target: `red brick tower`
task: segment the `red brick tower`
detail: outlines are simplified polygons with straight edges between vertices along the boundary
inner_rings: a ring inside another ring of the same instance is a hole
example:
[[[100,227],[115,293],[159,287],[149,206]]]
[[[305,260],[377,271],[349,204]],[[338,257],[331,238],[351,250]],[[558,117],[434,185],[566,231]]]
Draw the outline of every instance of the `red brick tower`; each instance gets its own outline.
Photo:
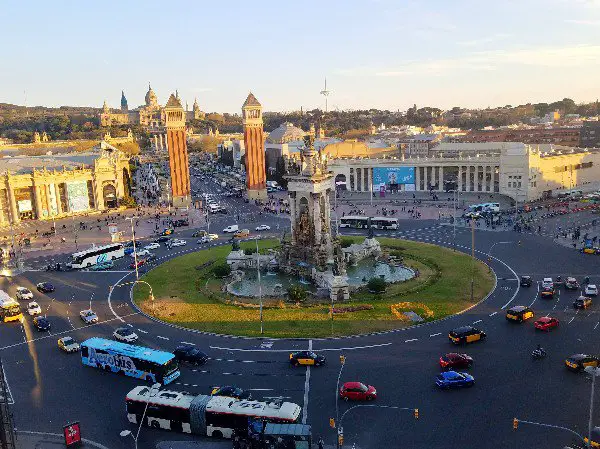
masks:
[[[188,158],[186,138],[185,119],[185,112],[179,99],[175,95],[171,94],[164,110],[167,133],[167,143],[169,158],[171,181],[172,201],[173,205],[177,207],[189,205],[191,201],[190,192],[189,163]]]
[[[265,155],[262,113],[262,106],[251,92],[242,106],[243,117],[245,156],[246,181],[248,198],[251,199],[267,199],[266,182]]]

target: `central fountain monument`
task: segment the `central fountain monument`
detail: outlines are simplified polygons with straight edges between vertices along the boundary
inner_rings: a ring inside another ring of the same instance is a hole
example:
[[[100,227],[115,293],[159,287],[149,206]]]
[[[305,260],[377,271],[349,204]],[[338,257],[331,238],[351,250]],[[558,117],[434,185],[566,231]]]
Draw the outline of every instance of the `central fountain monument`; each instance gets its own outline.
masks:
[[[301,152],[301,165],[298,173],[287,175],[291,221],[291,240],[282,240],[282,247],[279,259],[279,269],[287,273],[311,280],[318,287],[320,296],[328,295],[332,300],[349,300],[349,288],[344,257],[338,237],[332,235],[329,197],[334,189],[333,174],[327,170],[326,163],[321,154],[314,149],[314,137],[309,135],[304,138],[305,145]]]

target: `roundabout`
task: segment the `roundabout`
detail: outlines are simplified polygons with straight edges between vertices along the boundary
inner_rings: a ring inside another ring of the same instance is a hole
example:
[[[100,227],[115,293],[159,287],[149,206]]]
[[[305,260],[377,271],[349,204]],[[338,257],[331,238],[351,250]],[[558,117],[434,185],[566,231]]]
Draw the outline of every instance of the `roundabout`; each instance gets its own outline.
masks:
[[[3,323],[0,352],[8,382],[16,428],[24,430],[56,433],[68,421],[79,420],[86,437],[113,449],[130,448],[132,443],[118,436],[123,429],[136,430],[126,422],[123,397],[141,382],[83,366],[77,354],[60,354],[55,340],[68,335],[79,341],[95,336],[110,338],[116,327],[129,327],[139,335],[139,345],[171,352],[179,344],[191,344],[207,353],[211,360],[199,367],[181,365],[181,377],[165,388],[205,395],[216,385],[237,385],[251,391],[256,398],[282,397],[302,407],[301,421],[312,425],[314,437],[322,436],[329,446],[335,441],[335,431],[329,427],[329,418],[335,415],[336,380],[340,369],[339,355],[345,355],[342,382],[359,380],[378,389],[374,404],[393,408],[357,408],[344,415],[345,442],[362,448],[390,446],[454,448],[563,446],[577,443],[569,433],[523,425],[513,431],[513,418],[562,425],[585,435],[588,421],[590,382],[586,375],[567,372],[563,359],[578,352],[595,354],[600,326],[595,304],[585,311],[575,311],[570,304],[578,293],[562,290],[551,299],[540,299],[537,284],[542,278],[571,275],[581,280],[588,275],[592,283],[600,281],[588,258],[536,235],[517,235],[513,233],[476,231],[477,257],[487,261],[489,248],[497,242],[515,242],[496,246],[490,262],[496,282],[488,298],[465,311],[436,320],[439,310],[426,303],[435,318],[422,324],[366,335],[328,338],[288,339],[253,338],[217,335],[151,319],[131,303],[131,286],[136,274],[118,264],[113,272],[57,272],[29,271],[11,281],[1,279],[2,288],[10,292],[17,284],[32,288],[39,282],[53,282],[57,292],[34,296],[52,323],[50,333],[35,331],[28,316],[19,323]],[[461,348],[475,360],[469,372],[477,379],[474,388],[438,392],[434,384],[440,356],[457,350],[448,340],[448,331],[467,324],[484,330],[488,338]],[[452,252],[454,244],[449,228],[432,221],[407,222],[397,233],[383,232],[376,238],[396,240],[402,246],[421,241]],[[549,314],[560,319],[561,326],[552,332],[536,332],[530,320],[521,324],[508,323],[504,316],[507,308],[518,305],[530,307],[538,318]],[[194,256],[198,249],[190,245],[176,251],[157,250],[157,266],[140,279],[152,284],[156,308],[161,301],[161,287],[150,280],[153,273],[170,262]],[[143,428],[139,438],[143,447],[154,447],[159,441],[198,440],[183,434]],[[288,363],[289,352],[311,350],[326,357],[325,365],[317,367],[293,367]],[[471,232],[459,229],[455,247],[461,252],[470,253]],[[91,306],[99,318],[98,324],[86,325],[79,321],[78,312]],[[384,313],[392,317],[391,306],[411,302],[410,308],[425,300],[419,297],[390,301]],[[549,353],[544,360],[532,361],[530,352],[539,342]],[[519,288],[517,275],[531,275],[534,282],[530,288]],[[418,420],[401,408],[420,409]],[[187,278],[170,270],[172,278],[182,284]],[[214,244],[226,257],[229,245]],[[334,316],[334,323],[344,321],[346,313]],[[374,298],[365,296],[364,302],[375,307]],[[352,406],[340,404],[340,416]],[[247,325],[257,329],[255,318]],[[331,332],[326,318],[322,325]],[[320,313],[329,318],[325,307]],[[545,405],[550,401],[562,407]]]

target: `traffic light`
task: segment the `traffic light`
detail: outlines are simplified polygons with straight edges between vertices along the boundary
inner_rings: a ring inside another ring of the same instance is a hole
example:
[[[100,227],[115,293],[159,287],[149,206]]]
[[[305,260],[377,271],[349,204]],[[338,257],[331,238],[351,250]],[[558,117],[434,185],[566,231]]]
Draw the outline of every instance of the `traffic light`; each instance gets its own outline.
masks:
[[[344,439],[344,438],[343,434],[338,434],[338,446],[339,448],[343,447]]]
[[[518,429],[518,424],[519,422],[517,418],[513,418],[513,429],[516,430]]]
[[[340,355],[340,362],[343,366],[345,363],[345,357],[344,355]]]
[[[416,408],[414,410],[414,418],[418,420],[419,418],[419,410],[420,409]]]
[[[330,418],[329,421],[330,426],[331,428],[335,428],[335,420],[334,418]]]

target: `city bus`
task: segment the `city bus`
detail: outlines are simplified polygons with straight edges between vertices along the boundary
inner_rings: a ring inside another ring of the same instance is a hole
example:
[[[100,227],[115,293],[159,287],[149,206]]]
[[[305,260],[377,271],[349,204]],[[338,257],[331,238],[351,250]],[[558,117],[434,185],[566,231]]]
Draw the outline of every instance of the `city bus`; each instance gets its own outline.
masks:
[[[345,216],[340,219],[340,228],[350,228],[363,229],[367,229],[368,225],[368,217],[360,216]]]
[[[294,403],[277,400],[270,402],[264,402],[249,400],[239,400],[234,398],[222,396],[194,395],[190,393],[162,390],[152,395],[151,389],[146,386],[137,386],[126,395],[126,404],[127,418],[131,423],[139,425],[147,403],[148,405],[143,424],[150,427],[212,437],[231,438],[234,430],[239,429],[247,429],[249,419],[256,419],[262,421],[277,423],[297,423],[301,410],[300,406]]]
[[[168,384],[180,376],[178,364],[174,354],[162,351],[105,339],[97,337],[93,337],[80,344],[82,364],[102,369],[108,372],[118,373],[156,383]]]
[[[87,268],[96,264],[121,258],[125,256],[123,244],[119,243],[116,243],[103,246],[93,247],[87,250],[72,254],[72,259],[70,263],[71,268],[78,269]]]
[[[21,321],[23,317],[21,309],[19,303],[13,298],[4,291],[0,289],[0,320],[4,322]]]
[[[391,229],[395,230],[398,229],[398,218],[378,217],[371,217],[371,227],[377,229],[384,229],[382,230]]]

